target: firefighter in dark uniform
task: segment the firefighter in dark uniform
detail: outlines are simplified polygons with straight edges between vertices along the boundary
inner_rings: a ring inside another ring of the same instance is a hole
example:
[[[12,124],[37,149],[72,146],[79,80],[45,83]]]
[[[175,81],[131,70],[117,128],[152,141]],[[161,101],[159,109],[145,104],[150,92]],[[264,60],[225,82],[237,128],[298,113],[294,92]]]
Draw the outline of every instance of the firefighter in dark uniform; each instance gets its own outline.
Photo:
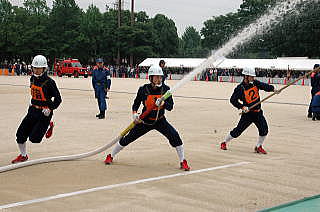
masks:
[[[311,104],[312,118],[313,121],[320,120],[320,91],[318,92],[313,96]]]
[[[259,136],[257,144],[255,148],[255,153],[267,154],[267,153],[262,146],[265,139],[268,133],[268,126],[262,110],[260,104],[249,110],[250,106],[252,106],[256,103],[260,101],[259,90],[263,90],[269,92],[274,92],[279,93],[279,91],[275,90],[274,86],[253,79],[256,75],[255,73],[255,69],[251,68],[244,68],[242,73],[244,76],[243,82],[238,85],[235,89],[230,99],[231,104],[235,107],[244,111],[237,126],[237,127],[232,130],[221,144],[220,147],[223,150],[227,150],[227,143],[233,139],[239,137],[253,122],[259,130]],[[238,102],[241,101],[242,103]]]
[[[16,139],[21,154],[16,157],[12,162],[13,163],[23,162],[29,159],[26,152],[26,142],[28,138],[33,143],[40,143],[46,133],[46,137],[51,137],[53,124],[50,122],[53,115],[53,110],[57,109],[62,102],[59,90],[58,89],[54,80],[47,76],[46,72],[47,66],[47,61],[45,57],[41,55],[38,55],[33,58],[32,65],[33,74],[30,79],[31,97],[32,97],[30,106],[27,114],[22,121],[17,131],[16,135]],[[50,128],[48,128],[50,124]]]
[[[183,143],[178,133],[175,129],[166,119],[164,115],[166,110],[171,111],[173,108],[174,103],[172,97],[170,97],[161,103],[157,100],[170,89],[167,85],[163,84],[163,73],[161,67],[154,65],[150,67],[148,72],[150,83],[142,86],[139,89],[132,108],[133,115],[133,119],[136,124],[134,128],[130,132],[117,143],[111,154],[108,154],[105,160],[105,164],[111,164],[115,155],[118,153],[126,146],[151,130],[156,130],[166,137],[169,141],[170,145],[176,149],[180,162],[180,168],[186,171],[191,170],[187,162],[184,157]],[[142,120],[139,119],[139,115],[137,112],[142,102],[143,106],[142,112],[146,111],[150,107],[156,104],[157,107],[147,116]]]
[[[111,83],[110,70],[105,67],[104,66],[104,62],[102,58],[98,58],[96,61],[97,65],[94,69],[93,71],[92,78],[92,83],[95,93],[95,97],[97,98],[99,107],[100,113],[95,116],[100,119],[104,119],[105,117],[105,112],[107,108],[106,102],[105,98],[107,93],[110,89]]]
[[[159,66],[162,68],[164,76],[163,78],[163,82],[167,79],[168,75],[165,69],[164,70],[165,64],[166,64],[164,60],[160,60],[159,62]]]
[[[319,71],[316,71],[311,74],[311,88],[312,86],[311,92],[311,96],[312,96],[310,104],[308,110],[308,118],[313,118],[312,110],[312,106],[311,105],[313,101],[313,99],[316,93],[318,93],[320,90],[320,75]],[[314,67],[314,69],[318,69],[319,70],[320,65],[319,64],[315,64]]]

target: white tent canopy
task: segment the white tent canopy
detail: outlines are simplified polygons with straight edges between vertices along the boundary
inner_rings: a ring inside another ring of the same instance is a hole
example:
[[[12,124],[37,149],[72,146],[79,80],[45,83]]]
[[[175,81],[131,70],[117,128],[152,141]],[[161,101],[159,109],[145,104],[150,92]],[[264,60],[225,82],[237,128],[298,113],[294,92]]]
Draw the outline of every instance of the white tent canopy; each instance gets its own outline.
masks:
[[[201,64],[202,62],[206,60],[206,58],[148,58],[143,61],[143,62],[138,65],[141,66],[150,66],[155,64],[159,64],[159,63],[160,60],[164,60],[166,63],[166,67],[170,67],[171,68],[175,67],[176,68],[180,67],[183,68],[183,67],[188,68],[194,68]]]
[[[209,68],[223,68],[229,69],[236,68],[241,69],[245,67],[249,67],[265,69],[286,70],[290,69],[291,70],[309,70],[313,69],[314,64],[320,64],[320,59],[310,59],[303,57],[291,57],[287,58],[267,59],[225,59],[221,64],[218,63],[222,60],[214,62],[220,64],[216,67],[213,63]],[[148,58],[138,65],[140,66],[150,66],[154,64],[158,64],[161,59],[166,62],[166,67],[173,68],[173,67],[178,68],[194,68],[198,66],[207,59],[204,58]]]

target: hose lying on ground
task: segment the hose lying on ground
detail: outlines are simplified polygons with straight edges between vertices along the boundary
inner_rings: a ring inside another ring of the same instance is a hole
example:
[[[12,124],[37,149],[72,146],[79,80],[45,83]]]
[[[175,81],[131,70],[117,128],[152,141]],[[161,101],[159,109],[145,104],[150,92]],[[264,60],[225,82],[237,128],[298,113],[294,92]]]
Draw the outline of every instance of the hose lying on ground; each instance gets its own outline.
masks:
[[[20,163],[8,165],[6,166],[0,167],[0,173],[20,168],[34,165],[39,164],[53,162],[64,161],[75,160],[84,158],[92,156],[100,153],[106,150],[111,147],[119,141],[136,125],[133,121],[125,130],[121,132],[119,136],[118,136],[109,143],[95,150],[88,152],[80,154],[70,155],[64,156],[60,156],[44,158],[33,160],[28,161]],[[145,118],[156,106],[155,104],[152,108],[150,108],[140,115],[139,117],[141,120]],[[169,90],[161,97],[161,101],[163,101],[168,98],[172,95]]]

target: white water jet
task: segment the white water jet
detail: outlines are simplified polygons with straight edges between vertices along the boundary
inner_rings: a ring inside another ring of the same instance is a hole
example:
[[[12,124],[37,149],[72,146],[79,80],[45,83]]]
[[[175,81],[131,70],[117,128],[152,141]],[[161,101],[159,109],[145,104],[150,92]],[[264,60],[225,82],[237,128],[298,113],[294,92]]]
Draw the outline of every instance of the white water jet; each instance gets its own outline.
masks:
[[[298,4],[309,1],[311,0],[291,0],[279,4],[260,18],[255,22],[251,24],[243,30],[235,37],[229,41],[213,55],[187,75],[174,86],[168,93],[169,96],[177,89],[187,82],[191,80],[196,74],[200,73],[212,64],[216,66],[224,60],[223,57],[227,55],[233,51],[238,46],[247,42],[256,35],[263,33],[265,29],[273,23],[277,23],[283,20],[283,16],[289,12],[294,10]],[[101,152],[109,148],[119,141],[122,135],[116,138],[109,143],[95,150],[85,153],[73,155],[52,157],[48,158],[44,158],[6,166],[0,167],[0,173],[3,172],[37,164],[53,162],[62,161],[75,160],[92,156]],[[318,2],[320,0],[313,0],[314,2]]]
[[[192,79],[196,75],[202,72],[209,67],[215,67],[222,62],[224,57],[229,54],[233,52],[236,48],[251,40],[254,36],[263,34],[272,24],[276,24],[282,21],[285,16],[284,15],[290,12],[302,12],[293,10],[300,4],[303,3],[310,2],[310,0],[291,0],[289,1],[284,1],[279,3],[268,11],[262,16],[253,23],[244,29],[234,37],[231,39],[219,49],[211,56],[176,84],[170,91],[171,95],[173,93],[180,87]],[[318,2],[320,0],[313,0],[314,2]]]

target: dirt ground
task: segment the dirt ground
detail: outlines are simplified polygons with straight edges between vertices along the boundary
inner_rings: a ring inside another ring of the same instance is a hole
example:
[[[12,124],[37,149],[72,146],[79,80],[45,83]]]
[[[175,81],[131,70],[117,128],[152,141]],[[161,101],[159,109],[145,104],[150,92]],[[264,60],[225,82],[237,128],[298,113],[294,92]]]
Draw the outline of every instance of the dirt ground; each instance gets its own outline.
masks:
[[[167,119],[179,132],[184,142],[186,157],[192,169],[197,170],[244,162],[250,163],[242,165],[169,178],[108,189],[62,198],[12,207],[5,211],[126,211],[254,211],[310,196],[319,194],[320,182],[320,160],[319,123],[306,119],[306,112],[310,97],[310,87],[292,86],[279,95],[269,100],[276,103],[263,103],[264,113],[269,125],[270,132],[264,145],[269,154],[263,155],[252,153],[257,139],[257,129],[253,125],[238,138],[232,141],[227,151],[219,150],[219,144],[226,135],[237,123],[239,119],[238,111],[232,107],[228,100],[236,84],[208,82],[189,82],[177,91],[174,98],[175,106],[174,111],[166,113]],[[0,174],[0,207],[4,205],[98,187],[181,173],[175,149],[171,148],[165,138],[156,132],[151,132],[130,145],[117,155],[113,165],[107,166],[103,163],[106,152],[82,160],[41,164],[6,172]],[[97,104],[91,89],[91,78],[54,78],[61,89],[63,102],[54,115],[55,127],[53,137],[38,144],[28,142],[27,149],[31,160],[52,156],[68,155],[87,152],[108,143],[120,133],[131,121],[131,105],[138,87],[148,81],[133,79],[113,79],[106,120],[98,120],[94,117],[98,111]],[[17,128],[26,112],[29,101],[28,77],[12,77],[0,76],[0,166],[7,166],[18,153],[15,135]],[[169,81],[169,85],[174,85],[178,81]],[[189,96],[205,98],[184,98]],[[261,95],[267,96],[262,90]]]

